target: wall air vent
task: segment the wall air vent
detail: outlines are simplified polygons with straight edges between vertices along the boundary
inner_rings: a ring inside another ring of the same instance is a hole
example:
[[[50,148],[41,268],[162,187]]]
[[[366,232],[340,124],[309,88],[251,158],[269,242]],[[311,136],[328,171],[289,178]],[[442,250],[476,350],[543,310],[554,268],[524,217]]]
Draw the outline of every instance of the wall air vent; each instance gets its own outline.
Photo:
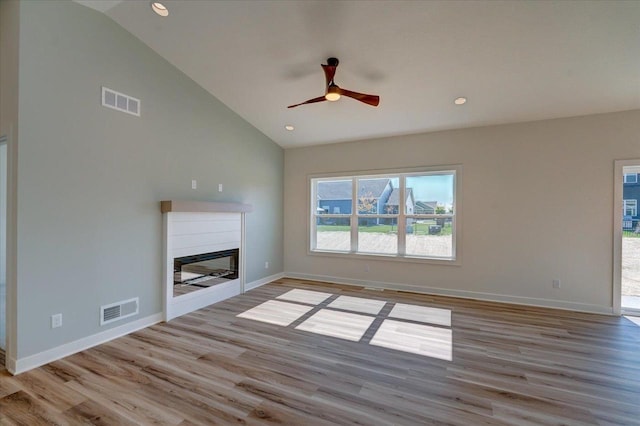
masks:
[[[137,116],[140,116],[140,108],[141,104],[139,99],[118,92],[103,86],[102,89],[102,105],[106,107]]]
[[[139,297],[107,305],[101,306],[100,311],[100,326],[129,317],[138,314],[139,310]]]

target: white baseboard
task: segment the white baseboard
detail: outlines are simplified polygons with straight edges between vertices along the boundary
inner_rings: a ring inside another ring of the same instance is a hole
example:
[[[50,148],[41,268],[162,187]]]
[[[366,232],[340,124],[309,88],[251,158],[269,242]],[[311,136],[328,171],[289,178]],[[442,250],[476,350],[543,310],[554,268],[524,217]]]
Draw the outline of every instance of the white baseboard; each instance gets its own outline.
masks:
[[[258,280],[253,281],[249,283],[245,283],[245,291],[248,291],[269,283],[276,280],[283,278],[285,275],[284,273],[278,273],[270,276],[265,277]]]
[[[14,357],[9,357],[8,354],[5,354],[5,367],[10,373],[15,375],[17,373],[14,373],[16,365],[16,361]]]
[[[71,355],[136,331],[153,325],[162,321],[163,317],[162,313],[157,313],[95,334],[33,355],[18,359],[8,358],[6,364],[6,368],[11,374],[16,375]]]
[[[322,275],[288,272],[276,274],[245,284],[245,291],[251,290],[278,279],[286,277],[339,284],[352,285],[381,289],[408,291],[420,293],[508,303],[592,313],[613,315],[613,308],[611,307],[572,302],[504,295],[419,286],[408,284],[351,279]],[[19,374],[76,353],[158,323],[163,320],[163,313],[157,313],[98,333],[33,355],[17,359],[7,356],[6,363],[6,368],[13,375]]]
[[[353,285],[372,288],[405,291],[426,294],[456,297],[462,298],[496,302],[500,302],[530,306],[550,308],[598,314],[614,315],[613,307],[539,298],[535,298],[468,291],[464,290],[446,289],[399,283],[393,283],[365,280],[351,279],[338,277],[291,272],[285,272],[284,276],[292,278],[326,282],[338,284]]]
[[[163,313],[158,313],[104,331],[45,351],[19,359],[12,358],[7,356],[5,364],[7,369],[11,374],[16,375],[71,355],[147,327],[163,321]],[[284,277],[285,273],[278,273],[273,275],[245,284],[245,291],[251,290],[276,280]],[[239,293],[230,289],[231,293],[219,295],[218,299],[223,300]],[[204,307],[221,300],[214,300],[200,301],[200,304],[205,303]]]

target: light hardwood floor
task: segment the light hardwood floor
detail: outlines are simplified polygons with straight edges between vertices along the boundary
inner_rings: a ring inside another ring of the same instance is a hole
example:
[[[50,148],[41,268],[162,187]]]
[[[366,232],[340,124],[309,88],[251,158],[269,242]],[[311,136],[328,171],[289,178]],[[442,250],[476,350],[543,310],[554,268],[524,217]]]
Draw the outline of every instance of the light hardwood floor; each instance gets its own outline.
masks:
[[[403,425],[442,424],[470,425],[598,424],[640,425],[640,327],[623,317],[612,317],[389,291],[376,291],[289,279],[284,279],[164,324],[160,324],[15,377],[0,372],[0,424],[109,424],[277,424],[310,425],[320,424]],[[334,295],[320,305],[324,307],[341,295],[388,301],[361,340],[356,342],[311,333],[294,328],[317,311],[318,306],[287,326],[264,323],[235,316],[294,288],[322,291]],[[396,302],[452,310],[453,361],[412,354],[368,344]]]

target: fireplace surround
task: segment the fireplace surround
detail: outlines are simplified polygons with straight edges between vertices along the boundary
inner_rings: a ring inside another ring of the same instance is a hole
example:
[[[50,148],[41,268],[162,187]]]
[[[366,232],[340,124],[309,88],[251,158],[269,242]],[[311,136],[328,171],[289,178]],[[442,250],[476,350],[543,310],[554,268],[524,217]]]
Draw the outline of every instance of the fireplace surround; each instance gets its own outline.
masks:
[[[179,201],[161,201],[161,210],[163,217],[163,254],[164,316],[166,321],[244,292],[244,246],[245,214],[253,210],[251,205],[234,203]]]

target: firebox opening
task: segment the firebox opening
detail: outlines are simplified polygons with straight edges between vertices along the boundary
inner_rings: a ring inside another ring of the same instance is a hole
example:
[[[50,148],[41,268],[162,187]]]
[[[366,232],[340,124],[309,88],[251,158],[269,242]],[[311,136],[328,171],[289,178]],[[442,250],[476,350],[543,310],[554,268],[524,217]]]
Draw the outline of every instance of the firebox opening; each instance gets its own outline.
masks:
[[[174,258],[174,295],[178,295],[202,288],[206,288],[232,280],[238,279],[239,275],[238,267],[239,263],[239,249],[226,250]]]

